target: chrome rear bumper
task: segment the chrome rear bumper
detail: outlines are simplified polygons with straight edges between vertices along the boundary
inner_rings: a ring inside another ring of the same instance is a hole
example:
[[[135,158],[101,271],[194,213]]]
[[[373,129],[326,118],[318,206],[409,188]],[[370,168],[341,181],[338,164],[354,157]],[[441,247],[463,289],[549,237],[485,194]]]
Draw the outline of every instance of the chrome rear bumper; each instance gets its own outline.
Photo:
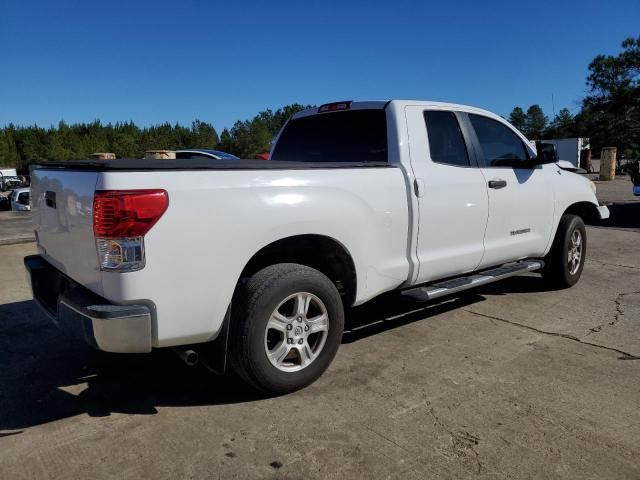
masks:
[[[150,352],[152,347],[151,324],[151,311],[148,306],[140,304],[128,305],[116,305],[95,294],[66,276],[38,255],[26,256],[24,260],[34,297],[38,304],[56,324],[81,338],[87,343],[100,350],[119,353],[141,353]]]

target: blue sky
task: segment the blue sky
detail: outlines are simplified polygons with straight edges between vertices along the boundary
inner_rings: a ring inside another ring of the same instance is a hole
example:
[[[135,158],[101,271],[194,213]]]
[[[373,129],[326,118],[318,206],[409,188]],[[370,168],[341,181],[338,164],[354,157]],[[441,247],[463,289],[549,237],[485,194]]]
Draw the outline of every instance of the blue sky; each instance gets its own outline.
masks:
[[[0,45],[4,46],[0,66],[0,123],[52,125],[63,119],[69,123],[99,119],[105,122],[132,120],[142,126],[167,121],[187,124],[196,118],[211,122],[220,131],[238,119],[248,119],[261,110],[296,102],[318,104],[332,100],[409,98],[442,100],[476,105],[506,116],[516,104],[525,107],[538,102],[551,117],[553,93],[556,111],[565,106],[575,111],[584,94],[588,62],[599,53],[617,54],[622,39],[640,34],[640,4],[639,0],[518,2],[514,1],[313,1],[138,1],[0,0]]]

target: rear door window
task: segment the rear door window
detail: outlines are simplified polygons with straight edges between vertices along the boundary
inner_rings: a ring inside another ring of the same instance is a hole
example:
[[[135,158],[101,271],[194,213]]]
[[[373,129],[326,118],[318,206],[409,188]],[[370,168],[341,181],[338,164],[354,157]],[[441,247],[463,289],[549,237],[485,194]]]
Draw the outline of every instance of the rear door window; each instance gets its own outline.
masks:
[[[430,156],[433,162],[456,166],[466,167],[470,166],[470,162],[463,135],[459,124],[454,112],[448,111],[424,111],[424,117],[428,135]]]
[[[368,163],[388,161],[386,115],[383,109],[363,109],[319,114],[290,120],[280,136],[271,157],[272,161]]]

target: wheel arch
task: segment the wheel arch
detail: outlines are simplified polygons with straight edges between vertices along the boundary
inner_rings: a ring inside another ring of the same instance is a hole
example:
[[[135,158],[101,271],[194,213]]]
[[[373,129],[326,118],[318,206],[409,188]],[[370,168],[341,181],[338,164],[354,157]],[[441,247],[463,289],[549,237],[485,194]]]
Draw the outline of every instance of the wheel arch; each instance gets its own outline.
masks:
[[[587,224],[598,219],[599,218],[598,205],[590,201],[581,200],[581,201],[572,202],[563,209],[560,215],[557,216],[544,255],[546,256],[551,250],[556,237],[561,219],[566,215],[575,215],[581,218],[584,223]]]
[[[352,305],[355,301],[357,289],[357,280],[355,264],[351,255],[346,247],[336,239],[328,236],[316,234],[299,234],[276,240],[258,250],[248,261],[243,269],[238,282],[238,286],[253,274],[268,266],[280,263],[296,263],[316,269],[325,275],[333,282],[341,296],[345,305]]]
[[[588,201],[581,201],[570,204],[563,212],[559,218],[565,215],[576,215],[582,218],[583,222],[587,224],[598,219],[599,217],[598,206]]]

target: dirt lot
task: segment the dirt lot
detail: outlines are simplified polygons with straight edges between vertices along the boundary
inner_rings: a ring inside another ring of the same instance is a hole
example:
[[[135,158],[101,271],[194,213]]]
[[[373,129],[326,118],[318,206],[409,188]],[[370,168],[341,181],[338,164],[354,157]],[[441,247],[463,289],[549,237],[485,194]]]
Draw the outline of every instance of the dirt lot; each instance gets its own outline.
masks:
[[[581,282],[571,290],[547,291],[537,274],[514,278],[451,300],[429,306],[405,302],[393,295],[349,312],[344,342],[330,370],[315,384],[301,392],[278,398],[260,398],[230,378],[215,378],[199,367],[188,369],[169,351],[146,356],[117,356],[92,351],[53,328],[32,302],[21,263],[23,256],[36,250],[33,243],[0,246],[0,469],[3,478],[402,478],[519,478],[640,479],[640,204],[627,197],[628,181],[599,187],[615,196],[611,223],[588,228],[589,254]]]
[[[35,240],[33,229],[30,216],[30,212],[14,211],[0,211],[0,245],[4,245],[29,242],[34,242]]]

